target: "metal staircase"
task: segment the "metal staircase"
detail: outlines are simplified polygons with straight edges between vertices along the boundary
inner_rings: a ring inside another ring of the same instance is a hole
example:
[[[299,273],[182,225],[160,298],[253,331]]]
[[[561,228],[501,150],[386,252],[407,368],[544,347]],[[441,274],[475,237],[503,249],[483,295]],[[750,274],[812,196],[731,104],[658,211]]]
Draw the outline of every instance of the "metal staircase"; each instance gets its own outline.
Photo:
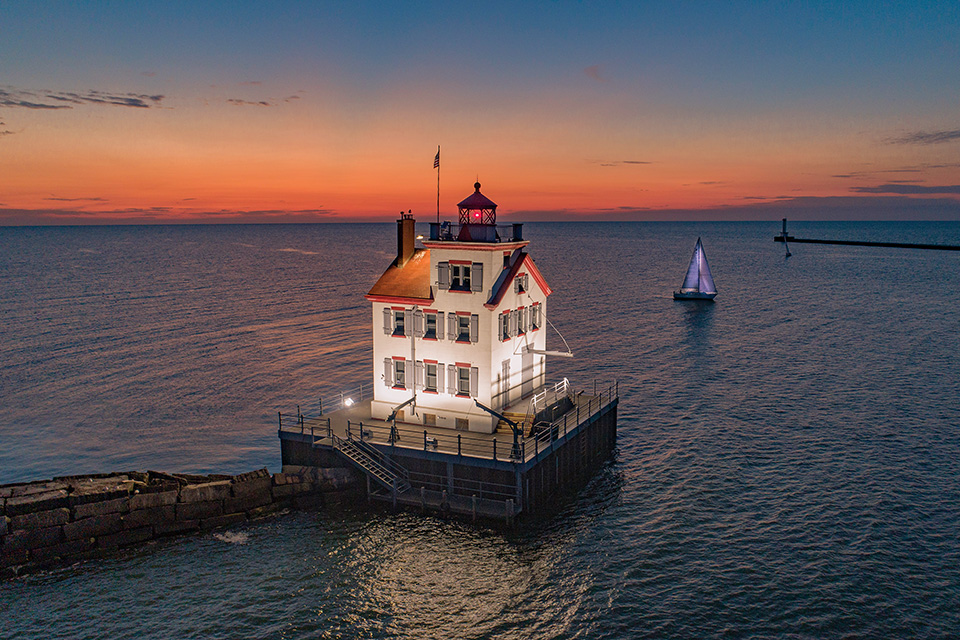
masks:
[[[363,442],[342,438],[332,433],[333,446],[342,455],[370,478],[391,491],[395,489],[398,494],[406,491],[411,488],[407,471],[398,464],[388,459],[373,447]]]

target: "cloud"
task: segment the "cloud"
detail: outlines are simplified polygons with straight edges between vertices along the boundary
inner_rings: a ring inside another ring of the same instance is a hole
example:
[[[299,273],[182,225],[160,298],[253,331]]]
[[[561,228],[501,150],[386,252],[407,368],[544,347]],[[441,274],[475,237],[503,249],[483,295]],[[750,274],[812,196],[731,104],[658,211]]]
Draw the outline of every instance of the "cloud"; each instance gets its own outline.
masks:
[[[242,86],[257,86],[262,85],[262,81],[244,81],[239,83]]]
[[[259,106],[268,107],[273,106],[270,102],[264,101],[249,101],[241,99],[233,98],[228,98],[227,102],[236,106]]]
[[[584,69],[584,73],[589,77],[597,81],[604,82],[607,80],[602,74],[600,65],[593,65]]]
[[[0,136],[13,135],[15,132],[8,130],[4,130],[0,131]]]
[[[654,163],[650,161],[628,160],[620,160],[618,161],[591,161],[603,166],[608,167],[612,166],[629,165],[648,165]]]
[[[960,140],[960,129],[927,132],[927,131],[914,132],[905,135],[886,139],[887,144],[911,144],[928,145],[939,144],[956,140]]]
[[[960,194],[960,185],[927,186],[912,184],[897,184],[889,183],[877,186],[851,187],[851,191],[859,193],[887,194],[910,195],[920,195],[935,194],[939,195],[948,194]]]
[[[141,73],[142,76],[149,77],[154,77],[157,75],[156,72],[152,71],[145,71]]]
[[[48,197],[44,200],[53,201],[76,202],[86,201],[93,202],[106,202],[106,199],[99,197],[77,197],[73,198],[63,197]]]
[[[8,87],[0,89],[0,106],[47,110],[60,109],[71,109],[75,105],[84,105],[88,104],[146,108],[158,106],[165,97],[164,95],[156,95],[129,93],[111,93],[94,90],[89,90],[81,93],[71,92],[55,92],[49,91],[35,92]]]

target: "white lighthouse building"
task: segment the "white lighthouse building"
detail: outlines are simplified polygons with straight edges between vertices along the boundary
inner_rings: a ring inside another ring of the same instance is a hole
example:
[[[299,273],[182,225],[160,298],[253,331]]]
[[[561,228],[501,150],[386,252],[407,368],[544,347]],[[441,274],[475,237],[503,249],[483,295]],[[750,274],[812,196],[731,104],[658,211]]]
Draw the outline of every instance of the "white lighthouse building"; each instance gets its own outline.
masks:
[[[499,413],[526,413],[530,397],[545,383],[546,303],[551,290],[528,253],[520,224],[497,226],[496,204],[482,194],[477,182],[474,193],[459,203],[459,225],[432,223],[429,238],[422,241],[423,248],[415,248],[415,222],[411,214],[402,214],[398,222],[397,259],[390,265],[365,297],[372,302],[374,387],[371,419],[482,433],[494,433],[500,419],[478,405],[482,405]]]

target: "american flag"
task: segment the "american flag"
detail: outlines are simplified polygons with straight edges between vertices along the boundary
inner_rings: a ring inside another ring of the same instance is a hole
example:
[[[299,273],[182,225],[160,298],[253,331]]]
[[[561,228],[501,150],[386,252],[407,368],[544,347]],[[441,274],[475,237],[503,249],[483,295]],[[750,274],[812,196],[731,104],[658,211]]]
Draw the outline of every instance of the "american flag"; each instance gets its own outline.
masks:
[[[440,162],[440,151],[438,147],[438,151],[435,157],[434,162],[434,168],[439,168]]]

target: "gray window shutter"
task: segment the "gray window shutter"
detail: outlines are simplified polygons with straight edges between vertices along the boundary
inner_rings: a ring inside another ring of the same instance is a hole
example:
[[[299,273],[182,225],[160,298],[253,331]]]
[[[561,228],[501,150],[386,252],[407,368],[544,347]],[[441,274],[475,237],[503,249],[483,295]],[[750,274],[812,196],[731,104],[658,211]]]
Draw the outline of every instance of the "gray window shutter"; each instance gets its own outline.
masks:
[[[517,314],[516,310],[511,310],[509,313],[509,334],[512,338],[517,336]]]
[[[477,397],[478,395],[479,382],[478,367],[470,367],[470,395],[473,397]]]
[[[441,394],[444,390],[444,375],[445,365],[442,363],[437,363],[437,391]]]
[[[474,292],[479,292],[483,290],[483,263],[472,263],[471,286],[471,290]]]
[[[450,312],[447,314],[447,318],[448,340],[456,340],[458,336],[458,325],[457,316],[454,312]]]
[[[521,284],[520,279],[520,277],[515,277],[514,282],[514,289],[515,293],[519,293]]]
[[[383,311],[383,325],[384,333],[388,335],[393,333],[393,324],[392,311],[389,307],[385,307]]]
[[[445,314],[442,312],[437,312],[436,315],[437,326],[436,331],[436,340],[443,340],[446,338],[445,319]]]
[[[392,358],[384,358],[384,381],[386,386],[391,387],[393,386],[393,363]]]
[[[424,388],[424,362],[418,361],[415,366],[415,390],[419,390]]]
[[[470,341],[474,343],[478,342],[479,338],[478,332],[479,318],[478,314],[472,314],[470,318]]]
[[[404,327],[405,335],[409,336],[412,335],[413,330],[412,315],[413,315],[411,310],[403,310],[404,318]]]
[[[447,368],[447,379],[448,393],[452,395],[457,395],[457,367],[451,363]]]
[[[449,290],[450,282],[449,262],[440,262],[437,264],[438,274],[438,288],[442,290]]]
[[[413,329],[415,337],[422,338],[424,334],[424,315],[422,311],[418,310],[414,312],[414,322]]]

